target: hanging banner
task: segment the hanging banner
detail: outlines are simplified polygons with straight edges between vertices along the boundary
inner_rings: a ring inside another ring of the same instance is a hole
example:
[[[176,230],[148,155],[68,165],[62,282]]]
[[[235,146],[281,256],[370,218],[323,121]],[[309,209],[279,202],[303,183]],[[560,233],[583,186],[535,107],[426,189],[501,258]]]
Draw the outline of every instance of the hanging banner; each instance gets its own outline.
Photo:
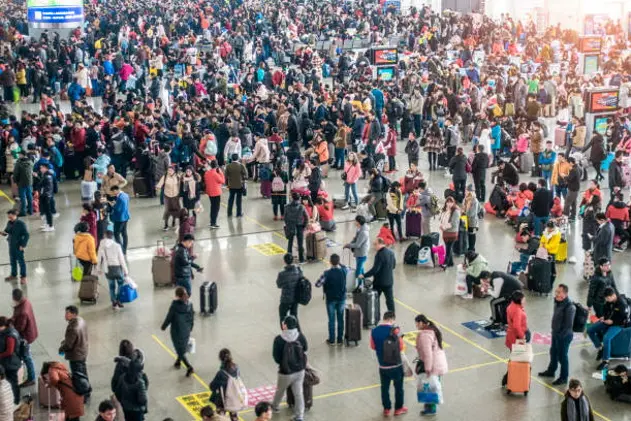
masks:
[[[30,25],[37,28],[73,28],[81,25],[83,18],[83,0],[27,0],[27,18]]]

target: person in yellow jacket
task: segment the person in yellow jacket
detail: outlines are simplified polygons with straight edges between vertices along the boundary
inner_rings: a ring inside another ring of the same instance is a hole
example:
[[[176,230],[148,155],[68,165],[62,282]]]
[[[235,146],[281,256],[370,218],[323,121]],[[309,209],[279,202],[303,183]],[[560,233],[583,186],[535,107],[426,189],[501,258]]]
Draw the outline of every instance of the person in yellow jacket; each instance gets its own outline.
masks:
[[[557,159],[553,166],[551,181],[552,186],[554,186],[554,190],[555,195],[561,197],[561,195],[564,199],[567,195],[567,178],[571,169],[571,165],[568,163],[564,153],[557,153]]]
[[[547,221],[546,228],[541,237],[540,242],[540,246],[546,249],[551,257],[554,257],[558,253],[561,241],[562,236],[560,230],[556,226],[555,221]]]
[[[88,224],[84,222],[80,222],[75,228],[76,233],[73,240],[73,247],[75,256],[83,267],[83,276],[90,275],[93,267],[98,262],[97,257],[95,240],[89,232],[89,228]]]

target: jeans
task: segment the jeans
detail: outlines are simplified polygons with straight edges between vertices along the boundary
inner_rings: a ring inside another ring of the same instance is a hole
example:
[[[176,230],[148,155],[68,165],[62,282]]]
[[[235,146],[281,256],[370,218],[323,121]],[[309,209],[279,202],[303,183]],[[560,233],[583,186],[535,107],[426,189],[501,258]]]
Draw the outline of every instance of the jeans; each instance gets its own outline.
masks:
[[[242,201],[243,189],[239,188],[240,189],[234,189],[230,188],[229,191],[229,196],[227,213],[228,217],[232,216],[233,207],[235,200],[235,196],[236,198],[237,216],[242,216]]]
[[[474,182],[476,197],[481,204],[485,202],[486,191],[485,178],[483,177],[477,178],[479,177],[474,177]]]
[[[18,382],[18,370],[5,370],[5,374],[6,380],[10,383],[13,394],[14,400],[14,404],[18,405],[20,402],[20,388]]]
[[[114,228],[114,238],[117,243],[120,244],[124,255],[126,254],[128,242],[127,225],[127,221],[113,221]]]
[[[454,241],[445,241],[445,245],[446,255],[445,259],[444,264],[447,267],[452,267],[454,266],[453,257],[453,246],[456,241],[457,240],[452,240]]]
[[[184,288],[186,291],[188,296],[191,297],[192,293],[191,286],[191,279],[189,278],[176,278],[175,281],[176,286],[180,286]]]
[[[552,334],[552,341],[550,351],[550,362],[546,371],[551,374],[555,373],[559,364],[561,365],[561,370],[559,379],[566,381],[569,376],[569,363],[568,354],[570,345],[573,339],[573,333],[571,332],[564,336]]]
[[[45,216],[45,220],[47,225],[51,227],[53,226],[53,222],[52,201],[52,197],[42,196],[40,198],[40,214]]]
[[[272,403],[272,408],[278,408],[287,388],[291,387],[295,399],[293,411],[294,411],[294,416],[296,420],[303,420],[304,418],[305,402],[304,401],[303,386],[305,374],[304,369],[298,372],[290,374],[278,374],[276,391]]]
[[[541,175],[542,173],[542,178],[546,181],[546,185],[549,190],[550,187],[550,180],[551,182],[552,171],[548,171],[542,170]]]
[[[548,222],[549,218],[549,216],[542,217],[534,216],[534,220],[533,221],[535,233],[536,236],[540,236],[542,232],[543,228],[544,225]]]
[[[559,185],[555,186],[555,193],[557,197],[561,197],[566,198],[568,190],[568,188],[564,186],[560,186]]]
[[[599,349],[602,345],[603,350],[602,361],[608,361],[611,357],[611,342],[616,335],[622,330],[622,326],[607,325],[600,321],[592,325],[587,329],[587,333],[595,347]]]
[[[344,183],[345,189],[345,199],[346,203],[350,205],[351,203],[350,199],[352,198],[350,196],[352,192],[352,194],[355,202],[354,202],[356,207],[359,203],[357,188],[357,187],[356,183],[351,184],[347,183]]]
[[[343,148],[335,148],[335,158],[334,167],[336,167],[340,169],[344,169],[345,149]]]
[[[26,348],[26,354],[23,359],[23,361],[26,367],[27,374],[26,381],[35,381],[37,377],[34,361],[31,350],[31,344],[28,344]]]
[[[209,196],[210,204],[210,225],[216,225],[221,203],[221,196]]]
[[[395,222],[397,226],[398,238],[400,240],[404,239],[403,238],[402,229],[401,213],[392,213],[388,212],[388,218],[390,226],[390,229],[393,235],[396,239],[396,235],[394,230],[395,228]]]
[[[20,207],[20,216],[24,216],[28,211],[28,215],[33,215],[33,193],[32,186],[27,186],[25,187],[19,187]]]
[[[453,182],[456,195],[456,201],[459,203],[463,203],[465,195],[466,182],[467,180],[466,179],[460,180],[455,180],[454,178]]]
[[[358,276],[364,274],[364,267],[367,260],[367,256],[357,256],[359,257],[355,257],[356,263],[355,275],[357,278]]]
[[[287,249],[287,253],[292,254],[292,249],[294,237],[296,237],[298,245],[299,259],[301,262],[304,261],[304,226],[297,226],[292,229],[288,230],[287,236],[288,244]]]
[[[413,114],[414,127],[414,131],[417,138],[418,137],[421,135],[421,115],[419,114]]]
[[[122,278],[113,278],[105,277],[108,281],[109,285],[109,289],[110,299],[112,303],[119,301],[119,295],[120,289],[124,283],[124,279]]]
[[[85,375],[85,376],[89,383],[89,380],[86,362],[85,360],[81,361],[71,361],[69,362],[70,368],[72,373],[81,373]],[[89,398],[90,394],[86,394],[88,395],[84,395],[84,397]]]
[[[378,286],[373,286],[373,289],[377,292],[379,301],[382,293],[383,293],[385,297],[386,305],[387,310],[394,312],[395,310],[395,305],[393,295],[393,287],[391,286],[384,287]]]
[[[20,277],[26,277],[27,275],[26,266],[24,256],[24,251],[16,247],[9,247],[9,253],[11,272],[11,277],[17,277],[18,271],[18,265],[19,267]]]
[[[328,319],[328,324],[329,342],[335,342],[335,323],[337,318],[337,343],[343,343],[344,327],[344,314],[345,300],[340,301],[331,301],[326,303]]]
[[[381,394],[382,404],[385,409],[392,410],[392,404],[389,393],[390,385],[392,383],[394,384],[395,396],[395,410],[401,409],[404,404],[404,387],[403,389],[404,374],[402,366],[391,368],[380,368],[379,370],[381,387]]]

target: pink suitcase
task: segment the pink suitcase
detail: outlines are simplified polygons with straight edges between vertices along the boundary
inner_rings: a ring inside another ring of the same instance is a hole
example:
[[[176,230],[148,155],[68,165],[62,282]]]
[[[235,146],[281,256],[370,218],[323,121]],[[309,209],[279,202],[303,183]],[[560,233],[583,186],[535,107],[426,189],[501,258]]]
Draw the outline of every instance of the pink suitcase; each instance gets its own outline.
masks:
[[[566,140],[565,135],[566,137],[566,132],[565,128],[556,127],[554,133],[554,143],[556,146],[560,146],[562,147],[566,146]]]
[[[446,255],[445,245],[440,245],[438,246],[433,246],[432,249],[432,254],[436,256],[438,266],[439,265],[443,265],[445,261]]]
[[[60,408],[61,404],[61,396],[59,392],[56,388],[50,387],[47,386],[45,380],[40,376],[38,379],[38,393],[39,403],[41,407],[48,408]]]

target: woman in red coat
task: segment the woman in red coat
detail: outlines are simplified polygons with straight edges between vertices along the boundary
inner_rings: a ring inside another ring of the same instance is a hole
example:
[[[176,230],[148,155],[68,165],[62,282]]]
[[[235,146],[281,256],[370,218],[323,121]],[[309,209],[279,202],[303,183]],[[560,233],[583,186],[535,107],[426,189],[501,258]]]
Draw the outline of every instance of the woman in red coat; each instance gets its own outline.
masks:
[[[205,193],[208,195],[210,202],[210,225],[211,229],[216,229],[220,227],[217,224],[217,219],[219,212],[221,200],[222,186],[225,182],[225,177],[223,171],[219,168],[216,160],[212,160],[210,163],[210,168],[204,174]]]
[[[520,339],[528,341],[530,340],[530,333],[527,326],[527,316],[524,308],[525,298],[523,291],[515,291],[511,297],[511,303],[507,309],[507,326],[505,344],[510,351],[514,343]]]

